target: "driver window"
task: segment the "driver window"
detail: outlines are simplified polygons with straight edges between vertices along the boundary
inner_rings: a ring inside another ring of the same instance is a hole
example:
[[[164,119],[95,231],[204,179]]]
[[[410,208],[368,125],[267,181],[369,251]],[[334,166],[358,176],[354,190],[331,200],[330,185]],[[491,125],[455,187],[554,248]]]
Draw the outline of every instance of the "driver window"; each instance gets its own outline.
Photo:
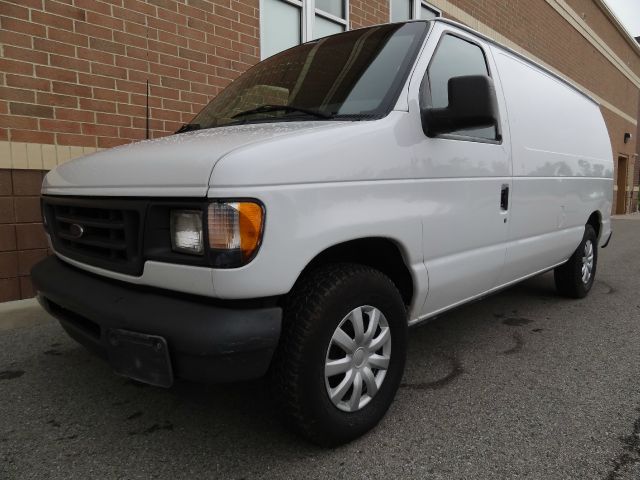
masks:
[[[478,45],[450,34],[445,34],[441,39],[427,71],[427,77],[429,88],[426,100],[427,105],[436,108],[445,108],[448,104],[448,80],[453,77],[472,75],[489,75],[487,64],[483,51]],[[497,136],[495,126],[485,128],[460,130],[450,134],[491,140],[496,140]]]

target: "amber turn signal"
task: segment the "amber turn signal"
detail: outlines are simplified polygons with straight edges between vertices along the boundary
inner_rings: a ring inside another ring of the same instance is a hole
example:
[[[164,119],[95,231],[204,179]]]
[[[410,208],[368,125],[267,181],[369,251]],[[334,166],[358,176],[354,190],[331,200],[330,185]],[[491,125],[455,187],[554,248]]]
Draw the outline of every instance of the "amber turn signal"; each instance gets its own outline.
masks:
[[[264,209],[262,205],[256,202],[246,201],[236,202],[214,202],[209,205],[208,214],[208,225],[209,247],[214,250],[240,251],[243,265],[252,259],[260,245],[264,223]]]

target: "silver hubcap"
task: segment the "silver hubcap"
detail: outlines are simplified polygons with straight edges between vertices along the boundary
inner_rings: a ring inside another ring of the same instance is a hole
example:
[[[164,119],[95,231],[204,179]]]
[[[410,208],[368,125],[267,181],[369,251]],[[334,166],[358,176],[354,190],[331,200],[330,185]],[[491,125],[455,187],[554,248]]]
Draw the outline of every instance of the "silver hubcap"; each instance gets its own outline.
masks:
[[[355,412],[367,405],[378,392],[384,380],[389,366],[391,351],[391,333],[387,320],[381,311],[371,306],[362,306],[356,308],[346,315],[334,332],[326,355],[325,368],[325,386],[330,399],[335,406],[344,412]]]
[[[584,249],[582,260],[582,280],[584,284],[587,284],[591,278],[594,262],[594,250],[593,245],[591,240],[587,240],[585,244]]]

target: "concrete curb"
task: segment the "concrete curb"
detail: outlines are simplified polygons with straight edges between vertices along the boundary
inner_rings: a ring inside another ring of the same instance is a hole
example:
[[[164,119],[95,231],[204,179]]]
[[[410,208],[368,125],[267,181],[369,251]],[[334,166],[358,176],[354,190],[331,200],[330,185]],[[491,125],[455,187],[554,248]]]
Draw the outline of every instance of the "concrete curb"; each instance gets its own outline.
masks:
[[[32,299],[20,300],[2,303],[0,305],[0,332],[20,328],[33,326],[51,322],[52,318],[40,307],[36,299]]]
[[[33,298],[28,299],[18,300],[5,302],[0,304],[0,314],[7,313],[16,310],[38,305],[37,299]]]
[[[640,220],[640,214],[639,212],[635,212],[635,213],[623,215],[612,215],[611,218],[615,220]]]

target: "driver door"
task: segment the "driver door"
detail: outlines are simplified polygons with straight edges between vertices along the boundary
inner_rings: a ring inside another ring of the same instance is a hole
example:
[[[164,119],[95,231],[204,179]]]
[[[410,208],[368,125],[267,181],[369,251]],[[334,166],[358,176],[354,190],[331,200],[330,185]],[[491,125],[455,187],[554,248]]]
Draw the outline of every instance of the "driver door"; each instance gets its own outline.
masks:
[[[472,75],[488,75],[494,80],[500,117],[496,127],[457,131],[432,138],[424,137],[414,146],[416,160],[424,165],[424,173],[427,180],[423,185],[424,193],[433,207],[423,213],[423,245],[424,261],[429,275],[429,291],[422,310],[423,317],[432,315],[489,291],[497,286],[504,265],[509,226],[512,179],[512,165],[504,100],[489,48],[480,40],[448,26],[436,25],[440,33],[433,32],[429,40],[437,43],[420,80],[419,99],[422,107],[445,108],[448,104],[448,80],[453,77]]]

